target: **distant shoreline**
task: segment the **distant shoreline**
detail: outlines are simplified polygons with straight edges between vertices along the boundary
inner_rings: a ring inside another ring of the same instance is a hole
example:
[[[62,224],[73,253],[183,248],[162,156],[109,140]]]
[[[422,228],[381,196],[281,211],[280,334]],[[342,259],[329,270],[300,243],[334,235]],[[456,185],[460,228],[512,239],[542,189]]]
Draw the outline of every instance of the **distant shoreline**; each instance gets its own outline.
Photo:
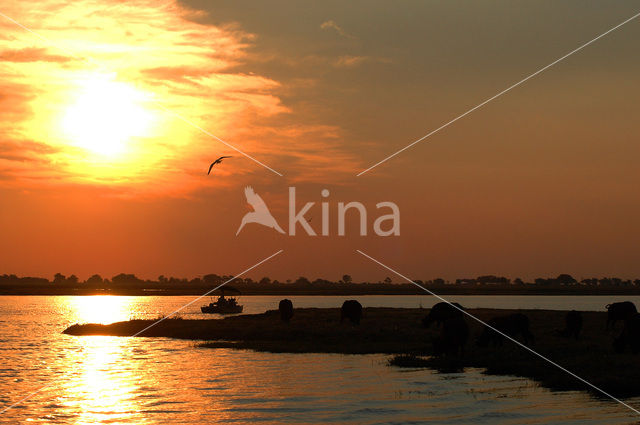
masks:
[[[206,286],[187,288],[109,288],[101,289],[76,287],[72,288],[64,287],[0,287],[0,296],[89,296],[102,295],[125,296],[200,296],[214,289]],[[504,296],[508,295],[531,296],[570,296],[619,295],[640,296],[640,288],[599,288],[573,287],[551,288],[529,287],[500,287],[490,288],[484,287],[472,288],[447,285],[434,287],[425,287],[437,295],[485,295]],[[384,288],[368,288],[355,286],[351,288],[342,287],[338,288],[291,288],[286,285],[276,288],[244,288],[236,284],[232,285],[241,290],[241,295],[288,296],[326,296],[330,295],[344,296],[379,295],[389,296],[400,295],[429,295],[429,293],[412,285],[388,285]]]

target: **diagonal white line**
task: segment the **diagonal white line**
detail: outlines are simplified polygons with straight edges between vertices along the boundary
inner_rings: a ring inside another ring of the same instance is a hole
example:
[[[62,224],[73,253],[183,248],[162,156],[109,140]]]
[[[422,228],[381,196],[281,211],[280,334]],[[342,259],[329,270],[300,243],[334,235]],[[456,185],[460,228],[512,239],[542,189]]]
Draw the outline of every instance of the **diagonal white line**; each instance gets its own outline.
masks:
[[[0,12],[0,15],[9,21],[30,33],[35,36],[51,46],[75,58],[80,60],[100,67],[101,65],[91,58],[90,57],[82,56],[61,46],[56,45],[47,38],[25,26],[19,22],[8,16]]]
[[[22,404],[22,403],[35,395],[45,389],[52,386],[52,383],[44,385],[31,393],[30,393],[21,399],[8,406],[2,410],[0,411],[0,415],[18,405]]]
[[[176,310],[172,312],[168,315],[158,320],[147,327],[136,333],[131,336],[133,337],[138,336],[147,330],[163,321],[182,310],[190,305],[206,296],[207,296],[228,283],[233,280],[255,268],[283,252],[281,248],[280,250],[269,256],[257,263],[234,276],[213,289],[198,297],[189,302]]]
[[[175,112],[163,106],[160,101],[154,98],[152,101],[166,112],[170,113],[185,123],[198,130],[204,134],[219,141],[228,147],[236,151],[251,160],[281,177],[283,176],[283,174],[266,165],[238,148],[199,126]],[[0,12],[0,15],[9,21],[39,38],[47,44],[61,51],[82,61],[99,67],[105,69],[102,65],[89,56],[83,56],[58,45],[46,37],[27,27],[10,17]]]
[[[361,176],[376,167],[431,136],[485,105],[541,73],[565,59],[595,42],[605,36],[621,27],[636,18],[640,16],[640,12],[635,15],[589,41],[533,73],[516,83],[512,85],[495,95],[491,97],[429,133],[411,143],[368,168],[356,175]]]
[[[276,174],[281,177],[284,175],[275,170],[256,159],[250,155],[237,148],[224,140],[204,129],[181,115],[173,111],[166,108],[162,104],[157,103],[159,107],[168,113],[173,115],[182,121],[207,135],[215,139],[234,150]]]
[[[170,317],[197,301],[206,296],[207,296],[228,283],[241,276],[276,256],[283,252],[281,248],[280,250],[234,276],[213,289],[183,305],[183,306],[177,309],[166,316],[154,322],[142,330],[130,336],[131,337],[135,337],[141,334],[145,331]],[[0,415],[29,399],[45,389],[53,386],[53,382],[41,387],[17,401],[1,410],[0,411]]]
[[[450,302],[395,270],[360,250],[355,250],[360,254],[416,286],[433,296],[455,308],[469,317],[489,328],[540,358],[570,375],[604,395],[608,397],[640,415],[640,411],[594,385],[555,362],[546,357],[492,326],[463,309]]]

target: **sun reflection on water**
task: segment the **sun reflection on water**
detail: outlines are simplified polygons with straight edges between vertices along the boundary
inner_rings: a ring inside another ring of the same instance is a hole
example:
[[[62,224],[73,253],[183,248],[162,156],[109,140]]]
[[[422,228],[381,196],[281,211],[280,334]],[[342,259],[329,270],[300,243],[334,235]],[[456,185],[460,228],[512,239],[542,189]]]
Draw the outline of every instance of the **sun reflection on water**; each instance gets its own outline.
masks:
[[[145,374],[139,368],[141,363],[135,347],[137,342],[132,338],[101,336],[77,338],[79,345],[64,361],[73,366],[72,378],[64,383],[64,397],[66,406],[78,414],[77,424],[99,423],[127,418],[139,408],[136,398],[139,393],[142,378]],[[129,319],[135,309],[130,297],[94,296],[74,297],[69,300],[69,307],[78,322],[103,323],[110,323]]]
[[[80,414],[76,423],[99,423],[115,420],[119,417],[123,419],[136,410],[136,403],[135,398],[138,391],[138,376],[129,357],[129,340],[124,338],[96,336],[83,339],[83,349],[75,355],[71,361],[77,365],[77,372],[66,388],[65,395],[71,402],[71,409]]]
[[[106,324],[121,321],[129,320],[132,316],[133,309],[135,308],[133,301],[130,297],[120,297],[112,296],[99,295],[95,296],[90,296],[74,297],[70,299],[70,306],[73,312],[76,317],[76,321],[80,323],[97,323]]]

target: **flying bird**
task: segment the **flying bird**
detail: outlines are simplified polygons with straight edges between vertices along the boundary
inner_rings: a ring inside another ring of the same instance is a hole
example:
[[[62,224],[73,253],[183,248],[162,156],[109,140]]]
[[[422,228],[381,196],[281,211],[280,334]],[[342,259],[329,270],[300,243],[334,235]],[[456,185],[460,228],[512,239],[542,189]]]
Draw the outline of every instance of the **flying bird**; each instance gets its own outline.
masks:
[[[207,174],[209,175],[214,165],[221,163],[223,159],[227,158],[231,158],[231,156],[221,156],[213,162],[212,162],[210,166]]]
[[[237,236],[246,223],[258,223],[274,229],[280,233],[285,234],[284,230],[279,226],[275,219],[271,214],[267,206],[261,197],[255,193],[252,187],[247,186],[244,191],[248,203],[253,207],[254,211],[244,215],[241,224],[236,233]]]

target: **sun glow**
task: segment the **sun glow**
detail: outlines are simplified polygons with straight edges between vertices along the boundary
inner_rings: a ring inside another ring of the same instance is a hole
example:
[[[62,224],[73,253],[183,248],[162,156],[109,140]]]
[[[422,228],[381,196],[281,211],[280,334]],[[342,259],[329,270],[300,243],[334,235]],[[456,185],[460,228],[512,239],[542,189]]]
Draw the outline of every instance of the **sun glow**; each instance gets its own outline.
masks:
[[[106,324],[130,319],[132,304],[130,299],[126,297],[98,296],[87,296],[83,297],[72,297],[70,305],[75,314],[77,323],[99,323]]]
[[[148,136],[153,120],[153,114],[144,107],[144,102],[149,100],[147,95],[128,84],[115,81],[105,76],[95,76],[84,81],[81,85],[79,93],[74,102],[67,109],[62,120],[62,129],[64,134],[74,145],[85,149],[93,153],[111,157],[123,154],[136,137]]]
[[[240,29],[195,22],[193,13],[201,13],[175,0],[156,2],[104,2],[67,2],[64,8],[45,0],[41,9],[56,9],[56,14],[45,14],[29,21],[33,7],[27,2],[8,2],[8,15],[23,18],[36,33],[43,33],[60,44],[61,50],[43,43],[38,45],[18,26],[5,22],[0,39],[0,134],[0,186],[7,184],[30,188],[73,185],[105,188],[104,195],[121,197],[140,196],[181,196],[205,186],[232,184],[230,180],[203,178],[202,161],[214,152],[220,156],[230,151],[210,134],[216,135],[257,154],[275,155],[280,150],[264,138],[288,144],[300,133],[297,126],[280,134],[280,118],[275,125],[264,119],[291,112],[276,95],[281,83],[262,75],[230,70],[244,62],[251,36]],[[227,167],[224,172],[243,174],[254,167],[251,161],[235,161],[234,167]],[[80,16],[84,25],[77,25]]]

